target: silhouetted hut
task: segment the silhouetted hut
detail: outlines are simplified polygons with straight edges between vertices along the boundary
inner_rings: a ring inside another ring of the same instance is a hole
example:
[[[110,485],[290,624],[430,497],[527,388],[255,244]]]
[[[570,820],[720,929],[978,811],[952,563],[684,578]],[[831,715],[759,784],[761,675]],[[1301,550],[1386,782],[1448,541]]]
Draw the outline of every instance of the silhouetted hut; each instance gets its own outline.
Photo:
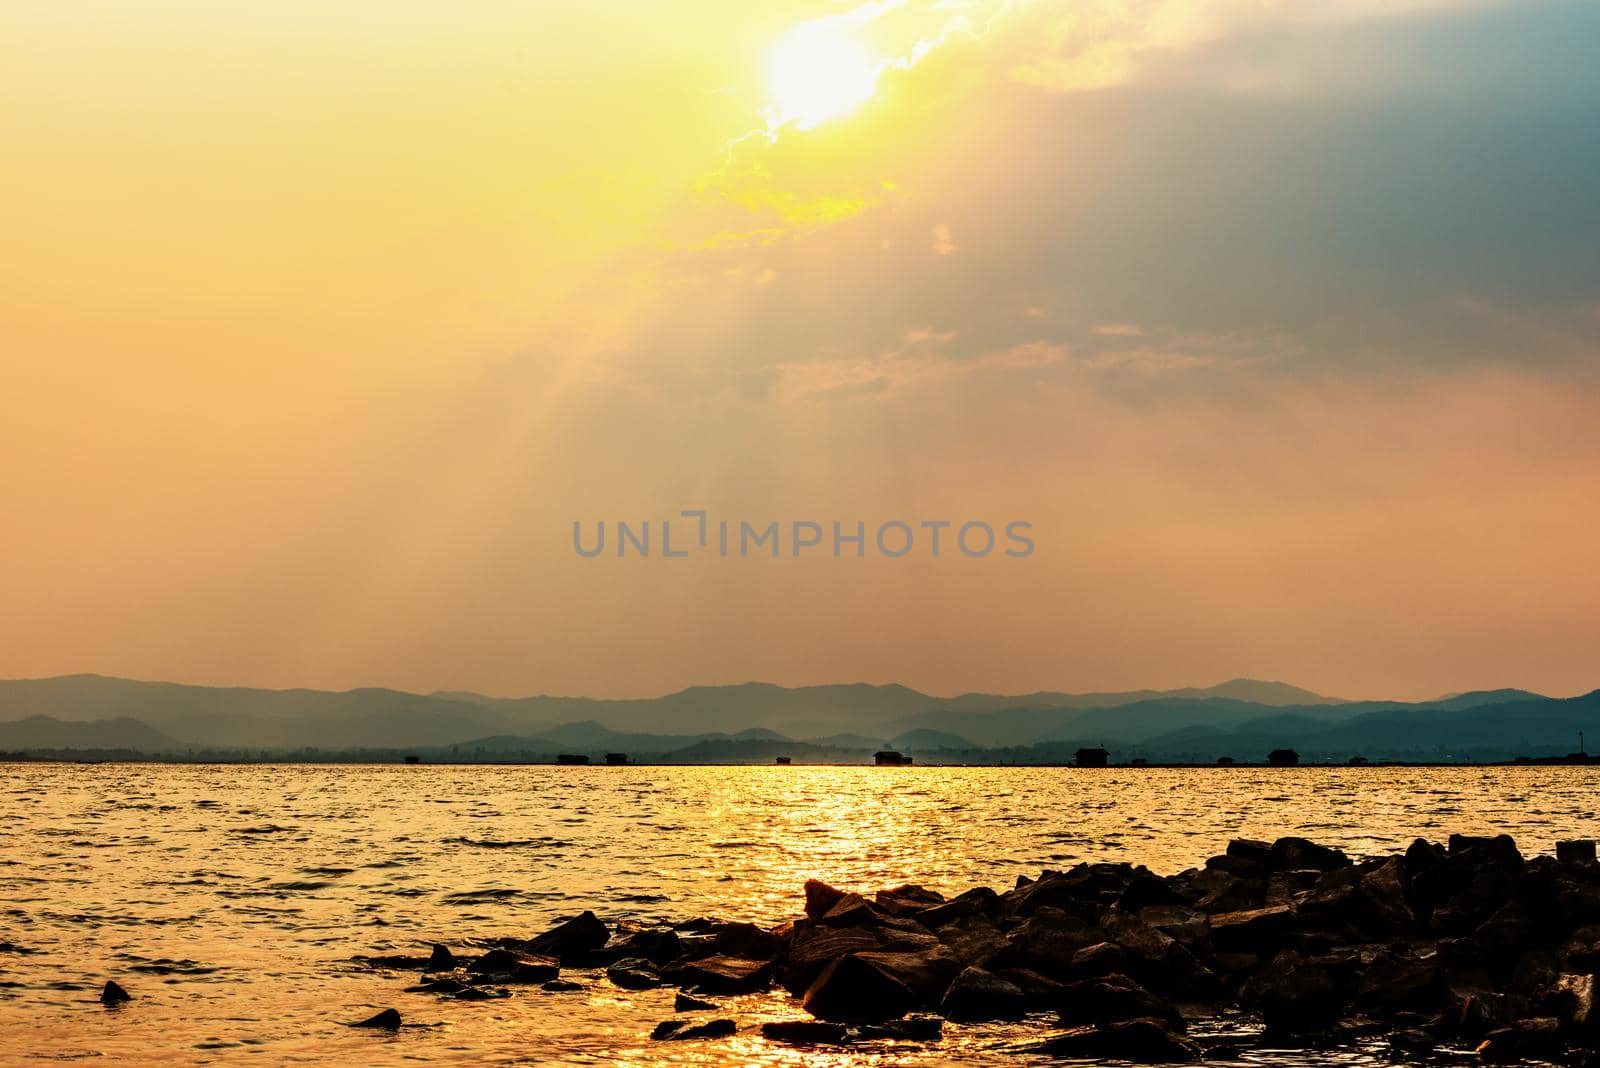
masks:
[[[775,759],[775,765],[789,765],[791,762],[791,758],[787,756],[777,756]]]
[[[415,765],[420,764],[420,756],[416,755],[408,755],[404,757],[404,762],[409,765]]]
[[[1109,760],[1109,753],[1106,749],[1097,747],[1087,747],[1077,750],[1075,758],[1076,765],[1080,767],[1106,767]]]
[[[584,754],[558,754],[556,763],[560,765],[587,765],[589,762],[589,757]]]
[[[626,765],[628,762],[628,756],[624,753],[606,753],[606,763],[609,765]]]
[[[1233,766],[1235,762],[1233,757],[1229,756],[1222,756],[1217,758],[1216,763],[1219,766],[1229,767]]]
[[[1275,749],[1267,757],[1270,766],[1294,766],[1299,764],[1299,756],[1297,752],[1291,749]]]
[[[884,750],[874,754],[875,764],[883,766],[900,766],[913,764],[912,758],[897,751]]]

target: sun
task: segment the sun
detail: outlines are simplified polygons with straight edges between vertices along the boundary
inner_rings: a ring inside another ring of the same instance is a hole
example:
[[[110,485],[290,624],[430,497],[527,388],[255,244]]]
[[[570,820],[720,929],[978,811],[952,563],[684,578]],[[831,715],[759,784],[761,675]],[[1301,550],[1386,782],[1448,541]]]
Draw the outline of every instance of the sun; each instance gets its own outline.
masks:
[[[803,130],[850,113],[874,96],[880,67],[869,48],[847,33],[822,21],[800,26],[786,35],[773,47],[768,60],[768,83],[777,125],[792,124]]]

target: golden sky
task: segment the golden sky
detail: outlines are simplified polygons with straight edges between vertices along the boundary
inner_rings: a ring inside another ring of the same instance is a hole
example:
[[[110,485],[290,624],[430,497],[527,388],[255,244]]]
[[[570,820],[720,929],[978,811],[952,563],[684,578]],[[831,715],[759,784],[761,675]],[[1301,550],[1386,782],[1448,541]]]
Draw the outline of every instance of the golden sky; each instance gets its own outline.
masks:
[[[1117,689],[1266,676],[1353,698],[1515,685],[1563,695],[1594,688],[1600,629],[1600,150],[1592,136],[1600,79],[1581,44],[1600,32],[1600,12],[1584,2],[1170,0],[511,4],[10,0],[0,12],[0,677],[89,671],[192,682],[635,695],[718,681],[898,681],[934,692]],[[572,550],[572,522],[659,520],[696,507],[733,521],[1029,520],[1038,546],[1029,558],[580,559]]]

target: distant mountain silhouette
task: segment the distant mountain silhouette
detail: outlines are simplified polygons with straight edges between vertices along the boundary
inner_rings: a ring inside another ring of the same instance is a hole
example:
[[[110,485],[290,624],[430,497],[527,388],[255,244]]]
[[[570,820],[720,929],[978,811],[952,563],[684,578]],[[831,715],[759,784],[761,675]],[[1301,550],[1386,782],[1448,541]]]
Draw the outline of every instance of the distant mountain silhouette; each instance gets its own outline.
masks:
[[[1341,702],[1282,683],[1237,679],[1211,687],[1101,694],[1037,693],[1019,696],[971,693],[945,699],[897,685],[850,684],[788,688],[763,683],[694,687],[658,698],[622,700],[562,697],[494,698],[458,692],[423,695],[371,687],[343,692],[204,687],[79,675],[51,679],[0,681],[0,751],[124,750],[155,755],[246,755],[407,750],[446,759],[537,759],[560,752],[613,753],[676,760],[853,759],[885,746],[947,759],[1049,761],[1083,746],[1106,746],[1117,761],[1136,755],[1165,760],[1258,759],[1271,748],[1292,747],[1311,760],[1342,760],[1348,757],[1487,760],[1564,754],[1575,749],[1580,729],[1600,745],[1600,693],[1562,701],[1515,689],[1466,692],[1431,702]]]

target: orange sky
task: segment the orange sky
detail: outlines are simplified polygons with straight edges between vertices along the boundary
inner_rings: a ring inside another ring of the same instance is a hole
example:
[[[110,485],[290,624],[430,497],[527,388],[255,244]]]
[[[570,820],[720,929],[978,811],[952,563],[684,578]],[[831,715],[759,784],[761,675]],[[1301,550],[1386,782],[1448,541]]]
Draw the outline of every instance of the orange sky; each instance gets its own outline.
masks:
[[[1600,378],[1600,152],[1586,136],[1600,81],[1578,49],[1600,20],[1582,3],[1271,3],[689,4],[552,6],[286,3],[251,12],[195,2],[48,4],[24,0],[0,11],[0,419],[0,677],[89,671],[194,682],[631,695],[705,682],[899,681],[933,692],[1123,689],[1265,676],[1352,698],[1516,685],[1563,695],[1600,686]],[[580,559],[571,549],[572,521],[662,519],[690,507],[736,521],[1030,520],[1038,547],[1029,558]],[[768,57],[798,26],[848,36],[873,63],[870,100],[811,124],[773,94]]]

